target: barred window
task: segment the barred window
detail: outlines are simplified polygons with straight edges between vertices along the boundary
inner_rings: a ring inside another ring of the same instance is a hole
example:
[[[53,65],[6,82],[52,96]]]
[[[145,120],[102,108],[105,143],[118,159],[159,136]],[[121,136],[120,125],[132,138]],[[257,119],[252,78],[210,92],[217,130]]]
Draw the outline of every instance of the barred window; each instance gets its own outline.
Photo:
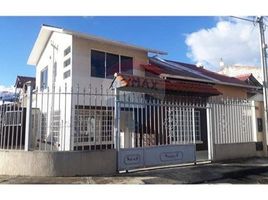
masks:
[[[168,111],[165,125],[169,133],[169,137],[170,137],[172,142],[175,142],[192,141],[194,140],[193,135],[193,117],[192,115],[193,113],[191,108],[185,108],[173,107],[175,108],[170,108]],[[200,111],[195,109],[194,114],[194,121],[195,127],[194,125],[195,131],[195,141],[198,142],[202,142],[201,133],[201,122]]]
[[[77,145],[88,145],[111,144],[112,140],[112,132],[113,128],[112,123],[113,123],[112,110],[88,108],[80,108],[80,107],[75,109],[75,126],[74,143]]]

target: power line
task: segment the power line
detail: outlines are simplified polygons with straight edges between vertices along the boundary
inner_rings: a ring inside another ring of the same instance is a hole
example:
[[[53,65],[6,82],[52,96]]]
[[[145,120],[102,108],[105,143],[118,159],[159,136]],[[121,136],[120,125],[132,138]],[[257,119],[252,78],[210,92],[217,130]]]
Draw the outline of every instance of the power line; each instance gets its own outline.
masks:
[[[255,27],[256,25],[257,22],[258,24],[257,18],[256,20],[252,20],[245,18],[233,16],[230,16],[230,17],[242,20],[252,22]],[[262,22],[265,30],[268,26],[268,25],[267,25],[263,22]],[[266,19],[264,20],[268,22],[268,19],[264,18],[262,19]]]
[[[233,16],[231,16],[229,17],[236,18],[241,20],[248,21],[254,23],[257,21],[253,20],[252,20],[245,18]]]

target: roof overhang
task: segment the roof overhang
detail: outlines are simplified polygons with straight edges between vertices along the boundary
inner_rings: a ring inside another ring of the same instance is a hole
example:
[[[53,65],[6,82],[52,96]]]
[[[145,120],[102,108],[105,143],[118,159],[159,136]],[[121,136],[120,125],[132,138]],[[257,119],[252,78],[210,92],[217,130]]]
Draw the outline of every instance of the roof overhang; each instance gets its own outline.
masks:
[[[231,86],[239,87],[243,88],[254,89],[259,89],[262,87],[258,87],[249,85],[244,84],[246,85],[232,83],[228,83],[226,82],[215,80],[207,80],[195,78],[183,76],[167,74],[160,74],[160,77],[163,78],[167,79],[168,78],[182,80],[187,80],[200,82],[207,83],[222,85]]]
[[[115,80],[113,84],[113,87],[118,89],[131,91],[135,92],[150,92],[155,93],[156,91],[160,92],[167,91],[176,92],[177,94],[188,93],[194,94],[198,94],[202,96],[211,96],[220,95],[221,93],[211,85],[209,84],[190,82],[179,80],[166,80],[158,78],[141,77],[137,76],[128,75],[122,74],[117,74],[116,72],[115,76]]]
[[[167,52],[162,51],[138,46],[116,41],[115,40],[111,40],[96,36],[81,33],[63,29],[64,28],[59,28],[51,26],[46,25],[42,25],[41,29],[39,33],[33,48],[28,59],[28,60],[27,64],[31,65],[35,65],[37,64],[42,53],[49,39],[53,32],[55,32],[67,34],[86,39],[93,40],[99,42],[106,43],[117,46],[125,47],[137,50],[144,51],[149,53],[153,53],[161,55],[167,55]]]
[[[170,74],[164,72],[160,73],[159,74],[160,77],[165,79],[184,80],[194,81],[198,82],[209,83],[215,84],[228,86],[232,86],[249,89],[261,89],[261,87],[255,86],[250,85],[243,82],[241,84],[237,83],[233,83],[219,80],[217,79],[201,73],[198,73],[199,76],[202,76],[202,78],[196,78],[189,76],[183,76],[174,74]],[[151,62],[157,65],[157,64],[162,65],[169,67],[177,67],[179,68],[195,74],[196,73],[194,70],[190,70],[183,66],[179,64],[176,64],[176,66],[174,66],[165,60],[161,59],[157,57],[158,58],[150,59],[150,63]],[[162,68],[160,67],[159,67],[160,69]]]
[[[52,34],[52,32],[63,32],[63,29],[49,26],[44,26],[44,24],[41,28],[41,29],[36,40],[32,50],[28,59],[27,64],[31,65],[35,65],[38,63],[40,56],[41,56],[44,49],[49,39]]]

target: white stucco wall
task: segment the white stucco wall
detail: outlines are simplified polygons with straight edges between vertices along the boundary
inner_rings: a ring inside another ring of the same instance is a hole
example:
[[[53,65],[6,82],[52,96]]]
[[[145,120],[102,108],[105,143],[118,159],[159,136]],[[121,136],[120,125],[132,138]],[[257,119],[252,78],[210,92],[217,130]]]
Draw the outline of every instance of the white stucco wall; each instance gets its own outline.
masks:
[[[71,149],[70,144],[70,138],[71,108],[71,96],[62,94],[60,95],[54,95],[51,93],[62,91],[60,92],[65,92],[65,88],[67,88],[67,92],[71,92],[72,75],[72,35],[63,34],[61,33],[53,32],[45,47],[36,67],[36,87],[38,90],[38,94],[34,94],[33,108],[39,108],[41,112],[47,114],[48,130],[47,128],[48,136],[47,138],[49,142],[52,135],[49,134],[51,133],[50,128],[51,114],[52,110],[61,112],[60,117],[61,123],[66,124],[66,129],[62,130],[61,131],[59,140],[62,141],[60,148],[67,150]],[[48,88],[41,91],[40,88],[41,71],[47,67],[48,69]],[[57,64],[57,68],[55,82],[55,89],[54,92],[52,88],[53,76],[53,59]],[[64,50],[70,46],[71,48],[71,52],[66,56],[64,56]],[[71,60],[70,66],[64,67],[64,61],[68,59],[69,57]],[[64,79],[64,72],[68,71],[70,69],[70,77]],[[57,47],[53,54],[53,49],[52,44],[53,44]],[[40,134],[40,131],[34,133],[36,134]],[[61,145],[64,144],[64,146]]]
[[[63,34],[61,33],[53,32],[40,58],[36,67],[36,85],[39,89],[40,87],[40,74],[43,69],[47,66],[48,66],[48,85],[51,91],[52,86],[52,82],[53,62],[53,48],[51,44],[55,44],[58,48],[58,50],[55,50],[54,55],[54,59],[57,63],[56,88],[60,87],[64,88],[65,84],[66,83],[68,87],[70,87],[71,79],[71,77],[66,79],[63,79],[63,73],[68,70],[72,68],[71,64],[67,67],[64,68],[63,65],[64,61],[70,57],[72,60],[72,53],[68,54],[70,55],[64,56],[64,51],[67,47],[72,45],[72,35]],[[71,51],[72,51],[72,47],[71,47]]]

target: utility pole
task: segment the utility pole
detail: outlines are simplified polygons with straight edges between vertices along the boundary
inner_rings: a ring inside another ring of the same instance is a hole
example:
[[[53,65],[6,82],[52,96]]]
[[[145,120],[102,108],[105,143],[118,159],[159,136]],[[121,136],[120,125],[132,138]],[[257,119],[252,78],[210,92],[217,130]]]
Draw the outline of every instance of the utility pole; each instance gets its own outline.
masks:
[[[264,140],[266,140],[265,151],[264,150],[266,157],[267,155],[267,145],[268,141],[267,141],[268,127],[267,123],[268,117],[268,112],[267,107],[268,109],[267,100],[267,96],[268,92],[267,83],[268,79],[267,72],[267,55],[266,48],[267,50],[267,45],[265,42],[265,31],[264,27],[265,25],[263,21],[263,17],[262,16],[257,18],[257,23],[259,24],[260,36],[260,46],[261,58],[261,62],[263,77],[263,91],[264,109],[264,128],[265,132],[264,136]]]

